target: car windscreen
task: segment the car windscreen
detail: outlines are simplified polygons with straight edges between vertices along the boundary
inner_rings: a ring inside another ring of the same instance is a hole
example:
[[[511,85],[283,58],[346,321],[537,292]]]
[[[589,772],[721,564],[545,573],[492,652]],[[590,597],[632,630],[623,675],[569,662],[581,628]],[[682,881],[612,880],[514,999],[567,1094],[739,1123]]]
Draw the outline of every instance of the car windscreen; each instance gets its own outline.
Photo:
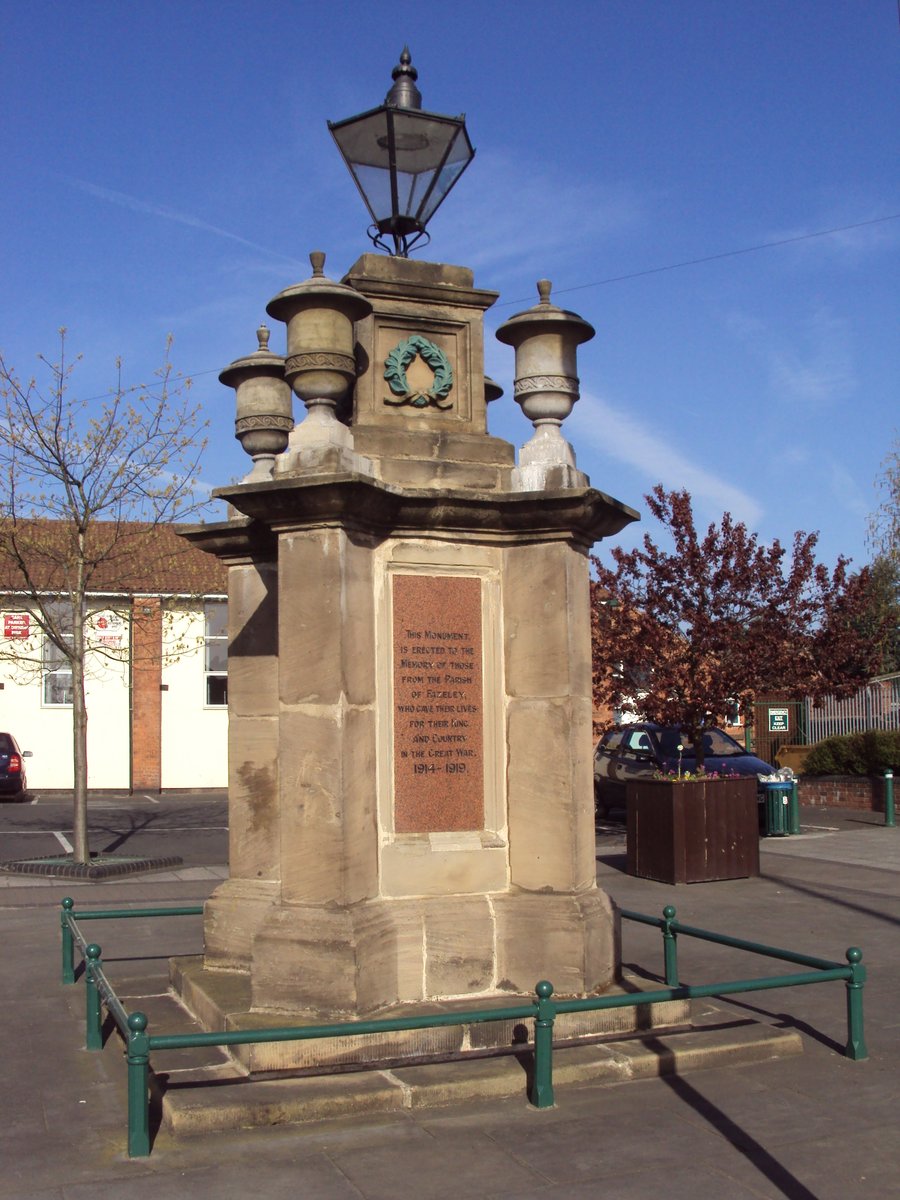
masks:
[[[11,739],[9,735],[4,733],[0,733],[0,754],[7,755],[11,754],[13,752]]]
[[[663,728],[653,732],[658,743],[661,755],[665,758],[675,759],[679,754],[679,746],[683,747],[681,753],[683,757],[693,755],[693,750],[686,737],[682,735],[680,730],[673,728]]]
[[[704,756],[728,757],[747,754],[745,749],[728,735],[717,729],[712,728],[704,731],[703,736]],[[659,743],[662,755],[667,758],[676,758],[679,754],[678,746],[682,745],[681,758],[695,758],[695,751],[686,734],[682,734],[678,729],[666,728],[656,731],[655,735]]]
[[[621,744],[625,730],[618,729],[609,732],[603,738],[597,748],[597,752],[611,752],[619,748]]]
[[[735,756],[744,755],[748,752],[736,741],[728,735],[717,729],[710,729],[705,731],[703,737],[705,754],[719,756]]]

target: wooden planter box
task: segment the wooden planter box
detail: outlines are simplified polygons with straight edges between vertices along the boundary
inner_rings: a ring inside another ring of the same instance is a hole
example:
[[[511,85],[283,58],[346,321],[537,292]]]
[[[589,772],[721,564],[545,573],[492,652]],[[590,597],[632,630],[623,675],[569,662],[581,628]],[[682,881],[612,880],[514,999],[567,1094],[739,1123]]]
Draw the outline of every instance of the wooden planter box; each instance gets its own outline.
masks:
[[[753,777],[676,783],[665,781],[629,782],[626,789],[627,821],[627,870],[629,874],[673,884],[757,876],[759,872],[759,847],[757,781]]]

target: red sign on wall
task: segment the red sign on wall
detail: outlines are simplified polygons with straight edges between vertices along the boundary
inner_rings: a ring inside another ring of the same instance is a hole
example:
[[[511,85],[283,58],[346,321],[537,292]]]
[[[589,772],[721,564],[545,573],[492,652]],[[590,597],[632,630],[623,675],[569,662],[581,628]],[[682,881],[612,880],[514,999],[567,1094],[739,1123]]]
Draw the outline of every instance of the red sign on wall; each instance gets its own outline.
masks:
[[[4,637],[10,639],[23,639],[28,637],[30,633],[30,614],[21,612],[4,613],[3,619],[4,625]]]

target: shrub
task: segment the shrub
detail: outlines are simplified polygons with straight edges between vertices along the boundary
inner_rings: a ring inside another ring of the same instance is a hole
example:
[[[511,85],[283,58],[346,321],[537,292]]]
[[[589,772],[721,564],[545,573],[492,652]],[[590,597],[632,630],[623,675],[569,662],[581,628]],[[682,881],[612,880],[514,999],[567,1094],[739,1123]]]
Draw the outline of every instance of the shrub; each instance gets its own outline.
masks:
[[[810,775],[879,775],[889,768],[897,772],[900,767],[900,731],[885,731],[871,730],[863,733],[834,736],[821,741],[811,748],[805,759],[803,773]]]

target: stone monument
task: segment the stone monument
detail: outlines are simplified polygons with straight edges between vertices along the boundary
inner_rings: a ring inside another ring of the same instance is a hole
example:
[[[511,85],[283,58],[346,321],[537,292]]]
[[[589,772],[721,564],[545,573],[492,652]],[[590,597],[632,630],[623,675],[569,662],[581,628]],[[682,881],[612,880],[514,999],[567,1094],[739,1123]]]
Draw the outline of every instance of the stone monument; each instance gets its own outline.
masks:
[[[547,281],[539,283],[539,304],[509,319],[496,335],[516,350],[515,397],[536,427],[516,466],[514,447],[487,432],[487,406],[501,394],[483,370],[483,314],[496,300],[464,268],[365,254],[338,284],[324,275],[322,254],[312,254],[313,276],[273,298],[267,312],[288,325],[285,359],[268,350],[268,330],[259,330],[259,349],[221,372],[238,397],[236,433],[256,464],[244,483],[217,492],[230,505],[230,520],[193,528],[187,536],[229,566],[230,876],[206,904],[204,964],[175,971],[182,996],[213,1028],[382,1015],[404,1006],[531,994],[538,978],[552,979],[557,995],[580,995],[610,986],[618,971],[614,908],[595,883],[588,549],[636,518],[636,512],[589,486],[559,428],[578,396],[576,345],[594,335],[586,321],[553,305]],[[459,1029],[392,1037],[390,1046],[328,1050],[352,1058],[458,1049]],[[258,1048],[250,1064],[289,1067],[310,1061],[307,1043]],[[304,419],[291,429],[290,388],[306,404]]]
[[[229,504],[229,520],[193,528],[185,536],[228,564],[230,877],[206,903],[204,960],[173,965],[173,984],[203,1023],[215,1029],[308,1023],[530,997],[537,979],[550,979],[559,995],[584,995],[615,981],[619,962],[617,914],[595,881],[588,550],[638,516],[633,510],[590,487],[559,427],[578,398],[576,347],[595,333],[587,321],[552,304],[549,282],[539,282],[539,303],[505,322],[497,336],[516,350],[515,397],[536,430],[521,452],[488,433],[487,409],[503,393],[484,373],[484,314],[497,299],[461,267],[408,260],[407,253],[474,153],[463,120],[423,111],[409,52],[404,50],[382,107],[329,126],[373,216],[372,241],[393,255],[363,254],[339,283],[325,276],[323,254],[311,253],[312,276],[272,298],[267,313],[286,326],[286,355],[269,349],[269,329],[260,326],[257,350],[233,362],[219,378],[237,394],[236,434],[255,465],[242,483],[215,493]],[[260,1046],[240,1052],[251,1070],[304,1068],[313,1063],[370,1063],[507,1045],[514,1033],[499,1021],[474,1027]],[[557,1033],[577,1034],[604,1017],[558,1020]],[[294,425],[294,395],[307,410]]]

